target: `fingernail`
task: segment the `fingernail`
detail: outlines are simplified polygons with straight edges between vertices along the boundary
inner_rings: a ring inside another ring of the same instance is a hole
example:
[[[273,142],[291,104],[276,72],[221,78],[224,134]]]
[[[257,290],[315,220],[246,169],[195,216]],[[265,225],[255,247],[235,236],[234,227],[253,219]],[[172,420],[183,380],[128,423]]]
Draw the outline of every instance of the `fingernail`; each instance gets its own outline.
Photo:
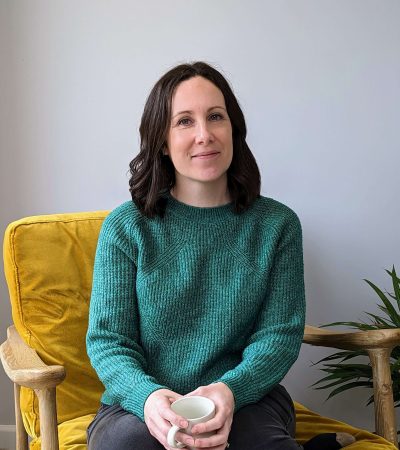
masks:
[[[187,421],[182,421],[181,420],[180,425],[182,428],[187,428],[188,424]]]

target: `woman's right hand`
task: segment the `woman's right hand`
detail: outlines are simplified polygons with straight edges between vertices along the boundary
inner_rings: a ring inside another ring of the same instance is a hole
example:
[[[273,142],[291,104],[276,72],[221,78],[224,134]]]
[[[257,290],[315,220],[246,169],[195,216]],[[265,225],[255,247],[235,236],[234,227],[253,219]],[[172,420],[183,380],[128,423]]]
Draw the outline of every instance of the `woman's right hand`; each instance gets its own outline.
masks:
[[[145,403],[144,408],[144,414],[145,422],[152,436],[156,438],[164,447],[166,449],[170,450],[171,448],[167,442],[167,435],[172,425],[176,425],[180,428],[186,428],[188,425],[187,421],[182,417],[175,414],[171,408],[172,403],[183,396],[167,389],[160,389],[150,394]],[[181,442],[185,442],[185,438],[191,438],[187,435],[178,431],[176,437]]]

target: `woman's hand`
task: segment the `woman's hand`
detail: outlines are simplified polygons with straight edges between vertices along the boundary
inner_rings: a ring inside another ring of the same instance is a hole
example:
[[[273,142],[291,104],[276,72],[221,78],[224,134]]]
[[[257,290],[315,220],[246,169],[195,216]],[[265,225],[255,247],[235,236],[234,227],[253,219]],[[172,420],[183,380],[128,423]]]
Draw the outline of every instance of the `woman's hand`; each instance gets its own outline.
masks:
[[[167,435],[172,425],[176,425],[182,428],[186,428],[188,424],[187,420],[180,416],[174,413],[170,406],[175,401],[182,397],[182,396],[168,389],[160,389],[150,394],[145,403],[144,408],[144,414],[145,422],[152,436],[156,438],[166,449],[171,450],[173,449],[167,444]],[[184,442],[190,437],[183,433],[177,433],[176,437],[180,442]]]
[[[234,408],[234,397],[231,390],[224,383],[220,382],[197,388],[195,391],[188,394],[188,396],[198,395],[206,397],[210,399],[215,403],[216,411],[214,418],[206,422],[193,426],[191,431],[193,435],[193,439],[185,437],[185,443],[196,448],[214,450],[223,450],[226,448],[233,418]],[[213,436],[196,439],[196,435],[206,432],[214,432]]]

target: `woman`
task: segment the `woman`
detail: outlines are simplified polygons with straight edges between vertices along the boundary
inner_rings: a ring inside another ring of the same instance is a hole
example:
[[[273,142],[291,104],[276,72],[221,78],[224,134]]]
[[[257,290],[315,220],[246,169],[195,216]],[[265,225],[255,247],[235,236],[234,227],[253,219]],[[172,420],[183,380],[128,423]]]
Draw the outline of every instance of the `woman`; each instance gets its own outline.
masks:
[[[221,450],[229,446],[231,450],[262,449],[300,449],[294,439],[295,421],[293,404],[287,392],[279,383],[297,358],[303,335],[305,311],[301,226],[298,217],[291,209],[272,199],[260,196],[260,174],[254,158],[246,142],[246,127],[243,114],[228,83],[219,72],[204,62],[177,66],[165,74],[154,86],[146,103],[140,127],[141,143],[140,153],[131,163],[130,191],[133,199],[116,208],[105,220],[100,234],[95,262],[87,345],[91,362],[105,387],[100,410],[88,430],[89,449],[133,449],[150,450],[169,449],[166,438],[171,425],[187,426],[185,419],[176,415],[170,408],[172,402],[184,395],[201,395],[212,399],[216,406],[215,418],[193,427],[193,437],[181,432],[176,435],[179,441],[195,448]],[[323,448],[340,448],[333,436],[323,435]],[[208,438],[195,438],[206,431],[215,433]]]

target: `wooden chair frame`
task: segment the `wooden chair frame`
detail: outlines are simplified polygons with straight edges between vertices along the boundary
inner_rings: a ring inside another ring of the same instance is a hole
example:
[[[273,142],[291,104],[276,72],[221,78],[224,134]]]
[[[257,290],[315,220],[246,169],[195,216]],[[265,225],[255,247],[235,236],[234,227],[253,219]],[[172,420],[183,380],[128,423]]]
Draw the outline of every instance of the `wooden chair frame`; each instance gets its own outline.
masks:
[[[48,366],[40,359],[35,350],[31,349],[21,338],[14,326],[8,327],[7,340],[0,347],[0,357],[6,373],[14,384],[15,411],[16,417],[16,450],[28,450],[28,437],[22,421],[19,399],[20,385],[33,389],[38,397],[39,403],[41,446],[42,450],[59,450],[56,407],[56,386],[62,382],[65,377],[65,370],[63,366],[56,365]],[[303,342],[313,345],[352,350],[359,349],[366,350],[370,358],[373,376],[376,433],[392,443],[398,448],[397,433],[389,359],[392,350],[395,346],[400,345],[400,329],[388,329],[352,332],[342,331],[337,332],[306,325]]]

